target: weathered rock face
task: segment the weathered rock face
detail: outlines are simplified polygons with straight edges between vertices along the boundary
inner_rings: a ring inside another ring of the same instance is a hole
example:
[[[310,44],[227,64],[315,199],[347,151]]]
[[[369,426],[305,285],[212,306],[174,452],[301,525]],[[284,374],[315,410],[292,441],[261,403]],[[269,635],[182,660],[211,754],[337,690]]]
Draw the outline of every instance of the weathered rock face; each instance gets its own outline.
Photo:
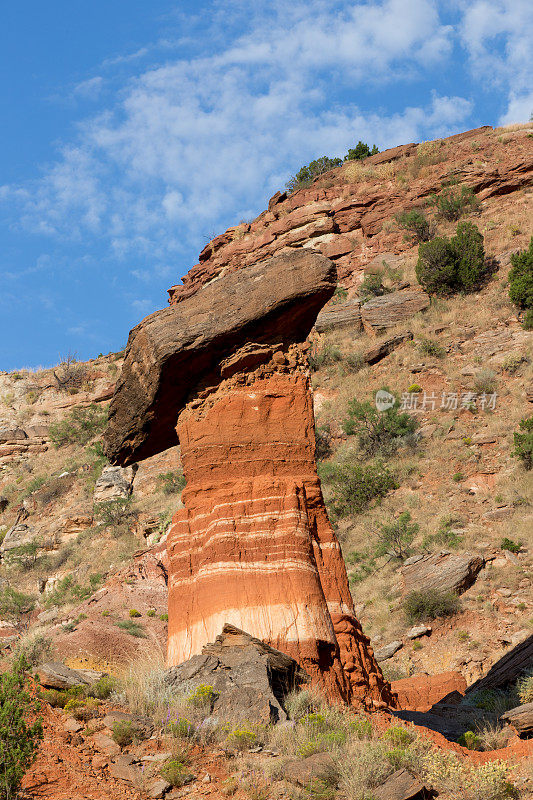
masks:
[[[143,459],[178,443],[175,427],[179,412],[192,392],[202,384],[204,388],[218,385],[226,360],[247,342],[257,345],[251,358],[257,363],[270,359],[269,347],[261,349],[262,345],[275,343],[279,346],[304,340],[315,321],[318,312],[333,293],[336,283],[335,265],[318,254],[300,251],[286,254],[240,270],[238,276],[228,275],[208,284],[183,303],[152,314],[131,331],[122,372],[111,404],[106,439],[107,455],[113,463],[124,465]],[[233,363],[233,372],[249,368],[250,354]]]
[[[186,508],[177,512],[167,539],[169,602],[168,664],[173,667],[202,652],[228,622],[294,658],[333,700],[378,706],[393,703],[393,697],[356,618],[340,548],[326,513],[316,469],[313,410],[303,342],[314,324],[319,310],[332,295],[336,285],[335,265],[320,254],[302,250],[286,253],[197,287],[195,293],[172,307],[147,317],[130,335],[122,374],[111,406],[105,451],[115,464],[127,464],[180,442],[183,471],[187,484],[181,496]]]
[[[475,581],[479,572],[485,566],[484,558],[477,554],[467,553],[459,554],[443,551],[436,554],[408,559],[401,569],[401,574],[405,592],[414,591],[430,591],[434,590],[446,592],[452,591],[460,594],[467,590]]]

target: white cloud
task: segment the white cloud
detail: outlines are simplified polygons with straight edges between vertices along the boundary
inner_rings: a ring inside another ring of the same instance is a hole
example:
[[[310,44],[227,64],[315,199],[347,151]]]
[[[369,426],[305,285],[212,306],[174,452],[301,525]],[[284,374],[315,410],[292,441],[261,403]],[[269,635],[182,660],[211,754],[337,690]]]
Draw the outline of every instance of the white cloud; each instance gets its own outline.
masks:
[[[40,232],[72,237],[88,234],[106,238],[118,258],[142,254],[167,265],[170,257],[192,244],[199,250],[204,240],[219,232],[221,224],[251,216],[300,164],[322,154],[341,155],[359,138],[384,146],[455,132],[472,111],[467,98],[432,95],[426,103],[410,106],[399,112],[364,112],[356,102],[358,87],[414,75],[445,59],[451,48],[451,28],[441,23],[434,0],[384,0],[380,2],[295,2],[289,10],[276,1],[265,15],[257,2],[252,10],[252,29],[210,55],[170,62],[145,71],[124,86],[114,107],[80,124],[78,140],[64,146],[58,161],[34,185],[0,189],[14,203],[22,205],[21,222]],[[334,100],[337,88],[349,94],[353,102]],[[131,55],[133,60],[144,55],[144,48]]]
[[[506,89],[508,96],[508,107],[500,120],[502,124],[527,121],[533,109],[533,92],[532,88],[533,72],[533,4],[528,0],[463,0],[460,4],[464,13],[460,28],[460,35],[462,42],[468,53],[473,71],[478,78],[483,81],[486,89],[493,91],[498,86]]]
[[[100,94],[104,82],[102,76],[96,76],[77,84],[74,88],[72,94],[76,97],[82,98],[88,100],[96,100]]]

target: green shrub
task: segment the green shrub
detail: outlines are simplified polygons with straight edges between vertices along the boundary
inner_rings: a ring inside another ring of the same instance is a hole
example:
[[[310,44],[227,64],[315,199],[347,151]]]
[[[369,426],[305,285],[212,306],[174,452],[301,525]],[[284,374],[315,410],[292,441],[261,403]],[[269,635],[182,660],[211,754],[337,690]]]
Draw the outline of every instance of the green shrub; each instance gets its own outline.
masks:
[[[138,738],[138,730],[131,720],[119,720],[114,723],[112,729],[112,738],[121,748],[130,745],[134,740]]]
[[[159,619],[163,622],[168,622],[168,613],[164,613],[160,615]]]
[[[42,719],[38,718],[29,725],[27,719],[35,714],[37,706],[31,695],[28,674],[29,664],[22,655],[14,663],[11,669],[0,675],[0,800],[10,800],[16,797],[25,773],[36,757],[39,744],[43,737]]]
[[[411,516],[408,511],[404,511],[391,524],[381,524],[380,529],[377,534],[377,544],[375,550],[376,557],[390,555],[396,558],[403,559],[407,558],[410,553],[410,547],[415,537],[419,530],[419,525],[415,523],[411,524]]]
[[[461,800],[510,800],[518,797],[518,793],[509,780],[509,763],[502,761],[495,761],[476,766],[469,761],[460,760],[455,754],[434,748],[430,750],[424,758],[423,768],[427,782],[441,795],[452,798],[461,798]]]
[[[403,606],[407,621],[411,624],[416,622],[434,619],[441,617],[451,616],[458,612],[460,606],[458,596],[452,592],[442,592],[435,590],[417,590],[409,593],[403,602]]]
[[[512,302],[521,309],[533,309],[533,237],[531,237],[530,243],[528,249],[522,251],[511,255],[511,262],[512,266],[509,275],[509,296]]]
[[[377,271],[366,274],[363,281],[359,286],[358,293],[361,300],[366,301],[374,297],[383,295],[385,291],[383,284],[383,271]]]
[[[18,624],[22,616],[31,612],[35,606],[35,600],[33,596],[29,595],[8,586],[0,590],[0,618],[4,619],[14,624]]]
[[[421,243],[419,247],[416,274],[419,282],[430,295],[449,294],[460,291],[471,292],[479,288],[489,274],[490,266],[486,263],[482,235],[474,224],[467,222],[457,224],[456,234],[452,239],[437,237],[429,241]]]
[[[358,435],[358,444],[363,454],[368,457],[380,454],[384,456],[392,455],[397,449],[400,444],[413,434],[418,425],[417,421],[406,412],[399,412],[397,400],[392,407],[382,411],[378,410],[374,404],[368,401],[359,401],[355,399],[349,402],[347,416],[342,424],[344,432],[349,435]]]
[[[399,484],[391,471],[379,462],[364,465],[347,463],[341,464],[322,464],[319,476],[333,488],[332,510],[336,516],[343,517],[349,514],[356,514],[360,513],[370,506],[374,501],[378,501],[393,489],[398,488]]]
[[[177,472],[171,471],[159,474],[157,477],[157,482],[156,487],[157,491],[162,491],[164,494],[169,495],[180,493],[186,485],[186,481],[182,472],[176,471]]]
[[[382,740],[391,742],[395,747],[406,747],[414,740],[415,734],[400,725],[391,725],[381,736]]]
[[[454,186],[443,189],[439,195],[432,195],[428,202],[435,207],[438,216],[449,221],[457,221],[464,213],[475,211],[479,209],[479,203],[473,191],[467,186]]]
[[[289,180],[286,184],[287,189],[292,193],[302,188],[309,186],[316,177],[342,164],[341,158],[331,158],[324,156],[312,161],[309,164],[304,166],[293,176]]]
[[[116,529],[117,535],[130,525],[136,514],[131,504],[131,498],[118,498],[100,502],[94,504],[94,517],[97,522],[107,527]]]
[[[85,445],[92,439],[103,432],[107,424],[108,413],[107,408],[102,408],[95,404],[89,406],[73,408],[65,418],[56,423],[52,423],[49,428],[49,435],[56,448],[71,444]]]
[[[467,292],[475,291],[482,283],[488,272],[488,268],[485,264],[485,255],[483,237],[477,226],[469,222],[462,222],[457,225],[456,234],[451,240],[455,257],[457,283],[460,290]]]
[[[371,155],[374,155],[380,153],[375,143],[371,149],[367,143],[363,143],[360,139],[355,147],[356,148],[350,148],[347,154],[344,158],[344,161],[362,160]]]
[[[523,319],[522,326],[525,330],[533,330],[533,309],[529,308],[531,309],[526,310],[525,314]]]
[[[65,691],[52,689],[41,689],[39,693],[39,697],[42,701],[47,702],[51,707],[64,709],[71,698],[69,696]]]
[[[123,620],[115,623],[117,627],[125,631],[132,636],[138,638],[146,638],[147,635],[142,625],[132,620]]]
[[[195,733],[195,726],[187,718],[178,716],[175,720],[170,720],[166,725],[168,732],[175,737],[179,739],[189,739],[193,737]]]
[[[155,617],[156,615],[156,610],[154,609],[149,609],[147,612],[147,616],[151,618]]]
[[[512,455],[520,459],[526,470],[531,470],[533,466],[533,416],[522,419],[519,424],[520,430],[513,433],[514,441],[514,449]]]
[[[470,750],[482,750],[482,743],[480,738],[475,732],[471,731],[467,731],[461,735],[457,741],[462,746]]]
[[[518,681],[517,686],[517,690],[521,705],[524,704],[533,702],[533,673],[529,673]]]
[[[422,388],[419,384],[415,383],[413,383],[408,387],[407,392],[409,394],[417,393],[421,393],[422,392]]]
[[[130,609],[129,612],[129,616],[132,618],[137,618],[142,616],[142,615],[138,610],[134,609]]]
[[[405,238],[414,242],[424,242],[430,240],[431,230],[430,223],[426,215],[418,210],[414,209],[410,211],[404,211],[396,215],[395,219],[399,226],[406,231]]]
[[[326,342],[321,349],[316,349],[309,354],[308,359],[311,371],[317,371],[324,367],[330,366],[342,360],[343,356],[339,348],[328,342]]]
[[[459,482],[463,481],[465,476],[464,475],[462,472],[456,472],[452,477],[453,481],[455,482]]]
[[[516,554],[516,553],[520,552],[522,546],[522,542],[515,542],[505,536],[501,541],[500,548]]]
[[[110,675],[104,674],[88,689],[88,695],[95,698],[102,700],[108,699],[117,687],[117,679]]]
[[[187,767],[183,760],[176,758],[172,758],[161,768],[160,773],[165,780],[174,787],[181,787],[193,781],[194,777],[187,769]]]
[[[247,728],[233,728],[228,734],[226,740],[227,747],[231,750],[234,750],[240,752],[253,746],[257,740],[256,734]]]

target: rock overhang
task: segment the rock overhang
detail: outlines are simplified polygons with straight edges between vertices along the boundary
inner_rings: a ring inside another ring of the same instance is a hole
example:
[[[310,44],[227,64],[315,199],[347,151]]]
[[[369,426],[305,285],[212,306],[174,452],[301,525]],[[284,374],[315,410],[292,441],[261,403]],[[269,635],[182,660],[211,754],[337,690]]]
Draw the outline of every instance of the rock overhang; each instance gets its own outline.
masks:
[[[110,407],[109,424],[104,437],[104,450],[112,464],[125,466],[153,455],[178,443],[175,427],[180,413],[202,382],[221,383],[220,364],[239,348],[251,342],[259,345],[303,342],[313,326],[319,311],[334,293],[337,277],[334,263],[320,254],[306,249],[298,249],[283,253],[209,282],[182,302],[148,316],[130,332],[123,368]]]

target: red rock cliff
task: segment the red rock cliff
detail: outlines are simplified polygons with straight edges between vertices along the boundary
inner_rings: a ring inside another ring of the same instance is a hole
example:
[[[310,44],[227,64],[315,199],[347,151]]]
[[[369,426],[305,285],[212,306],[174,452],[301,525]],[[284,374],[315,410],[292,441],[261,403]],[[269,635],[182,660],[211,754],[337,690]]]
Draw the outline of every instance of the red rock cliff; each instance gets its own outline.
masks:
[[[314,421],[308,378],[303,374],[276,373],[248,376],[245,384],[225,385],[199,405],[193,403],[182,412],[177,425],[187,486],[182,496],[186,508],[176,514],[167,545],[170,563],[168,664],[176,665],[198,653],[206,643],[213,641],[227,621],[294,657],[331,698],[369,705],[391,703],[391,695],[355,615],[340,547],[327,517],[315,465]]]

